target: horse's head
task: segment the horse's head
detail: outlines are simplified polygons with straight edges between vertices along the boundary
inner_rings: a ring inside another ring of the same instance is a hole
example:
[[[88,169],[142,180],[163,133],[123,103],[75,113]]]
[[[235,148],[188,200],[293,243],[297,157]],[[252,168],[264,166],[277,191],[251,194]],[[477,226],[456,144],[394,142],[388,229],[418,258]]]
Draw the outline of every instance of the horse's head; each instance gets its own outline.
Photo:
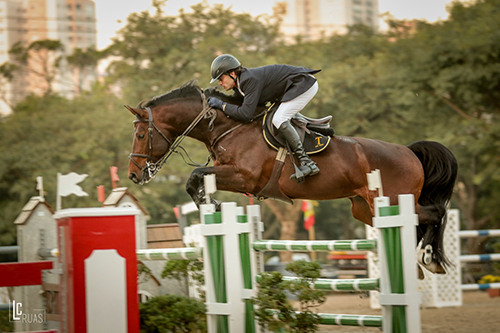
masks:
[[[125,106],[130,112],[136,116],[136,120],[134,120],[134,129],[132,151],[129,157],[130,160],[128,170],[130,179],[137,184],[143,184],[148,182],[154,177],[161,167],[162,159],[165,155],[171,145],[171,141],[157,126],[154,121],[152,112],[150,108],[133,108],[129,106]]]
[[[142,102],[135,108],[124,106],[137,118],[134,122],[134,132],[132,152],[129,156],[129,177],[135,184],[144,184],[151,180],[157,173],[172,153],[180,153],[187,164],[194,166],[205,166],[193,162],[179,143],[188,135],[206,144],[210,144],[214,139],[214,135],[221,135],[213,132],[214,124],[218,113],[207,105],[207,96],[192,80],[184,85],[167,93]],[[194,129],[202,121],[203,126]],[[228,118],[220,117],[221,121]],[[222,130],[226,132],[227,128]]]

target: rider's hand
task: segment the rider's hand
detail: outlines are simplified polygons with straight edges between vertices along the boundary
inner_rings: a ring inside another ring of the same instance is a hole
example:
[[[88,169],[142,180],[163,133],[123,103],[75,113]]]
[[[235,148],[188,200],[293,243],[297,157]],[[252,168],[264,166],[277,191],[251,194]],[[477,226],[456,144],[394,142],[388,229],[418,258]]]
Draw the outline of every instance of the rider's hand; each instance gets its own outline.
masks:
[[[208,105],[213,108],[221,110],[225,111],[224,110],[224,108],[226,103],[219,99],[215,97],[210,97],[208,101]]]

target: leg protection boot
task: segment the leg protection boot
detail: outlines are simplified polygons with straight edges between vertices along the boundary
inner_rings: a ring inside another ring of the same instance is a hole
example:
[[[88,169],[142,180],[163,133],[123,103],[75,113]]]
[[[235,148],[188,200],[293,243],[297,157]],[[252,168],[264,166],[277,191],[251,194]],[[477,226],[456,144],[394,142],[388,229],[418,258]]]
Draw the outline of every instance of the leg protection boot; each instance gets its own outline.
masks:
[[[279,129],[278,129],[290,146],[294,154],[298,159],[300,163],[299,170],[301,172],[297,172],[290,177],[290,179],[297,180],[299,183],[303,181],[303,178],[307,176],[311,176],[316,174],[320,171],[315,162],[312,161],[306,153],[298,134],[288,120],[280,125]]]

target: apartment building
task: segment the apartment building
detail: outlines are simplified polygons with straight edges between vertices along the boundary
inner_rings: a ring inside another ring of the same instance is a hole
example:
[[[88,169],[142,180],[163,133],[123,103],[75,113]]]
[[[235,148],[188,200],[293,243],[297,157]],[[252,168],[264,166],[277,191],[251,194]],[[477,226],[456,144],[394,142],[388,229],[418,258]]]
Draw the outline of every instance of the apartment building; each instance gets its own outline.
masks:
[[[56,77],[50,82],[51,90],[69,98],[75,96],[81,88],[95,79],[96,73],[81,73],[76,69],[70,68],[64,59],[64,55],[71,55],[76,48],[84,49],[97,44],[95,3],[91,0],[0,0],[0,65],[13,59],[9,52],[13,45],[20,41],[25,48],[34,41],[47,39],[58,40],[64,45],[64,51],[57,54],[44,54],[53,58],[48,61],[63,56]],[[13,105],[31,93],[40,94],[47,91],[47,82],[40,75],[24,72],[22,75],[16,75],[14,80],[8,84],[4,79],[0,84],[0,113],[10,113],[9,105]],[[42,64],[34,60],[28,65],[35,70],[42,70]]]
[[[276,2],[285,4],[287,11],[282,24],[282,30],[285,35],[291,37],[299,35],[304,38],[313,40],[334,34],[342,34],[347,32],[348,27],[357,24],[365,24],[377,31],[379,27],[379,19],[378,0],[276,0]]]

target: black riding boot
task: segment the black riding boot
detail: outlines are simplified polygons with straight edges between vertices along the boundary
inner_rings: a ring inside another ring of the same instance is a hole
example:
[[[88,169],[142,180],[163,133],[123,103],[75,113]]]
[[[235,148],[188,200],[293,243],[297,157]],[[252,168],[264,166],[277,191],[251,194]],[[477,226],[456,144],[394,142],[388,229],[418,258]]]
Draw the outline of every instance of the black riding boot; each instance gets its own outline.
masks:
[[[290,146],[294,154],[298,159],[300,163],[299,170],[296,171],[296,173],[289,177],[291,178],[289,179],[296,180],[300,183],[304,180],[303,178],[307,176],[311,176],[317,174],[320,170],[317,166],[315,162],[312,161],[306,153],[298,134],[289,121],[285,121],[287,122],[282,123],[278,129]],[[302,174],[301,176],[300,171]]]

